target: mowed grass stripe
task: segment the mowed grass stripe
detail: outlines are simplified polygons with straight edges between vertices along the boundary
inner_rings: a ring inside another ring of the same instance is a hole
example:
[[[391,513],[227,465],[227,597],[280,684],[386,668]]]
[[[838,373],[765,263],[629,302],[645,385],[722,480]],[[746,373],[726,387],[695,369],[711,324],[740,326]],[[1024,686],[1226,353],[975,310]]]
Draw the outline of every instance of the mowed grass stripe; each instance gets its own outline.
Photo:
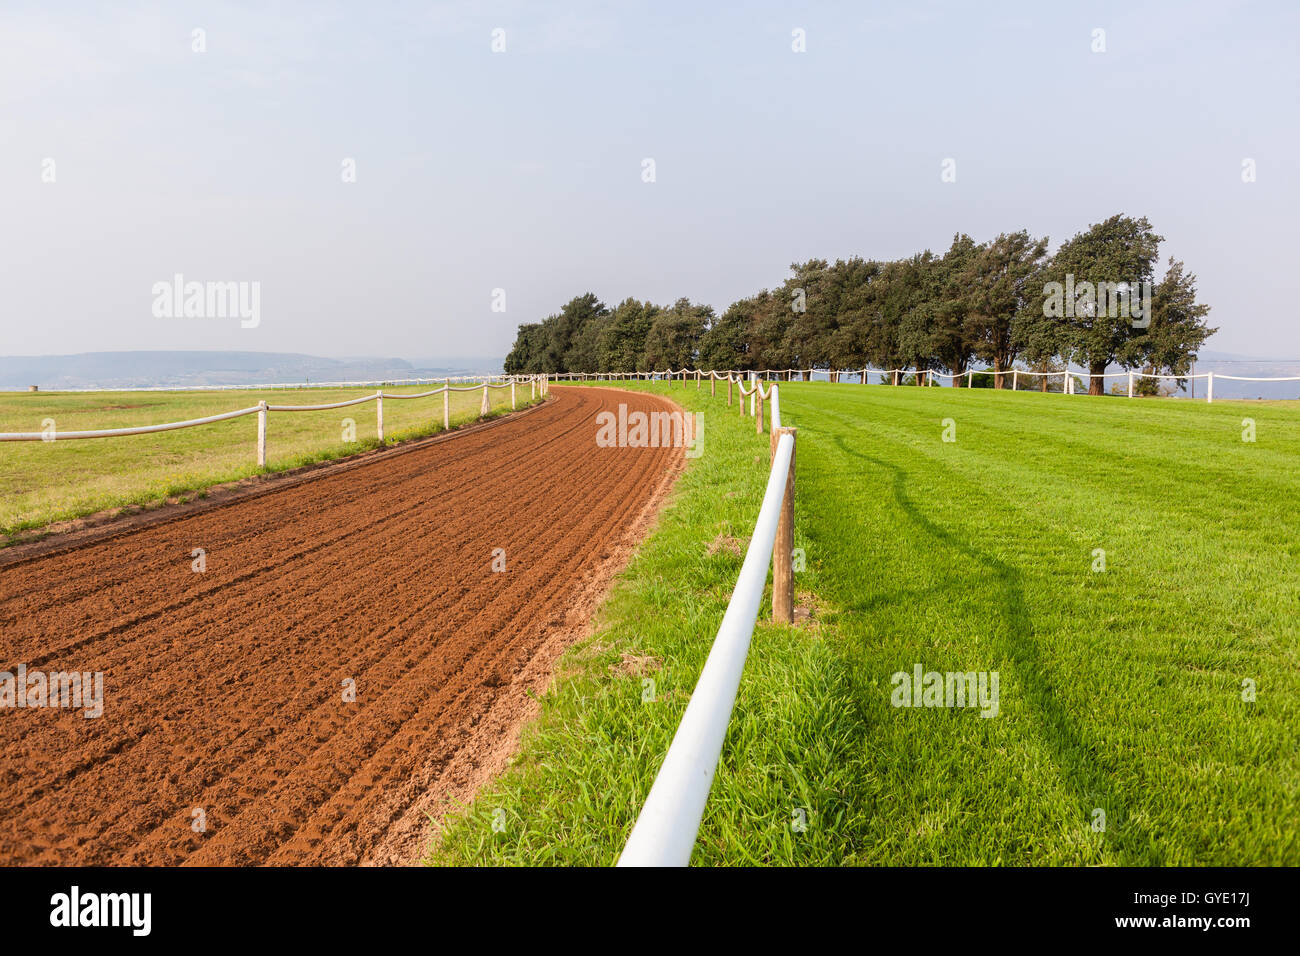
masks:
[[[1248,717],[1261,711],[1226,713],[1223,705],[1239,704],[1239,674],[1250,677],[1261,653],[1285,681],[1275,694],[1294,694],[1295,626],[1285,624],[1297,593],[1295,567],[1282,555],[1259,554],[1249,527],[1241,547],[1249,574],[1273,583],[1272,599],[1256,603],[1255,635],[1242,635],[1233,620],[1240,596],[1215,585],[1224,553],[1195,542],[1197,526],[1186,523],[1180,503],[1203,494],[1190,478],[1176,498],[1169,489],[1132,498],[1129,487],[1142,489],[1141,472],[1087,467],[1113,439],[1112,402],[1096,402],[1093,422],[1073,422],[1071,438],[1082,451],[1052,453],[1041,467],[1015,466],[1024,428],[987,417],[978,405],[961,410],[958,397],[930,392],[882,403],[851,391],[817,395],[815,423],[826,410],[836,449],[816,440],[802,443],[801,488],[814,487],[801,501],[836,502],[835,515],[858,514],[851,533],[880,541],[877,574],[841,545],[850,530],[830,514],[813,522],[813,529],[836,529],[825,545],[837,553],[822,565],[838,569],[830,593],[849,609],[867,581],[910,582],[887,590],[866,621],[847,615],[848,629],[862,628],[866,656],[859,670],[886,676],[906,664],[881,661],[879,649],[900,635],[915,635],[897,650],[905,657],[923,648],[927,670],[972,670],[984,636],[1005,656],[1002,692],[1008,708],[1020,697],[1036,715],[1051,758],[1070,772],[1075,799],[1135,808],[1118,834],[1114,810],[1108,811],[1110,830],[1126,863],[1161,857],[1159,849],[1146,847],[1143,788],[1215,772],[1157,745],[1181,735],[1196,748],[1227,731],[1231,762],[1287,759],[1294,780],[1294,734],[1276,726],[1278,735],[1253,735]],[[1214,808],[1204,804],[1165,825],[1189,829],[1192,846],[1214,839],[1198,831],[1195,820],[1212,821]],[[958,420],[957,443],[940,442],[941,416]],[[1091,547],[1107,548],[1107,574],[1091,573]],[[1118,748],[1145,756],[1126,763],[1090,753]],[[1166,712],[1182,715],[1172,724],[1144,701],[1176,698]],[[1263,519],[1296,522],[1263,499]],[[1161,416],[1186,410],[1186,406],[1147,401]],[[994,396],[994,415],[1022,395]],[[870,464],[876,474],[844,467],[846,457]],[[787,389],[786,405],[797,407],[803,386]],[[1052,502],[1071,501],[1063,516]],[[850,480],[821,480],[838,472]],[[1079,397],[1046,396],[1065,403]]]
[[[796,545],[808,553],[795,585],[814,608],[814,627],[759,626],[694,858],[697,863],[1120,864],[1296,863],[1297,802],[1297,533],[1297,408],[1281,404],[1215,404],[955,390],[796,383],[781,387],[785,422],[800,427]],[[766,441],[720,397],[663,385],[652,387],[706,413],[706,452],[682,478],[676,500],[624,576],[591,643],[573,655],[514,769],[449,828],[433,859],[442,862],[613,862],[654,776],[729,597],[741,559],[705,547],[721,533],[749,534],[766,473]],[[974,710],[893,708],[890,676],[918,663],[928,670],[1000,672],[1000,714],[985,720]],[[642,654],[657,663],[657,703],[641,703],[641,677],[625,664]],[[1256,418],[1259,442],[1241,443],[1241,417]],[[1260,688],[1254,704],[1241,700],[1241,681],[1249,676]],[[957,421],[957,443],[940,441],[945,416]],[[1106,549],[1107,571],[1093,573],[1093,548]],[[507,810],[506,831],[492,831],[490,812]],[[1091,829],[1096,809],[1106,813],[1105,832]]]

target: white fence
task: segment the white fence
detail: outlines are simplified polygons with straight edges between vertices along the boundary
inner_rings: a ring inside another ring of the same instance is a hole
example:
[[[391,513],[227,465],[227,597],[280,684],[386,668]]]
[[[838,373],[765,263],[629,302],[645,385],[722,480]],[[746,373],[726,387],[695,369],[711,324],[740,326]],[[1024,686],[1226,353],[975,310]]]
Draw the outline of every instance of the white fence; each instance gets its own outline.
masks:
[[[1300,376],[1238,376],[1212,371],[1181,376],[1146,373],[1134,370],[1096,375],[1086,372],[1065,370],[1042,372],[1020,369],[968,371],[950,374],[928,369],[862,369],[836,369],[835,375],[861,375],[861,384],[867,384],[871,375],[879,375],[897,385],[903,376],[926,376],[926,385],[934,385],[936,378],[948,379],[954,387],[974,387],[975,374],[1011,377],[1013,390],[1018,389],[1019,376],[1040,377],[1061,377],[1063,392],[1074,395],[1074,380],[1081,377],[1087,386],[1095,378],[1104,381],[1109,378],[1128,379],[1128,397],[1135,397],[1135,383],[1142,378],[1161,380],[1184,381],[1203,379],[1207,381],[1206,402],[1213,402],[1215,379],[1246,382],[1300,382]],[[680,375],[684,385],[688,375],[695,375],[697,381],[704,375],[719,378],[737,375],[755,375],[769,381],[775,375],[777,380],[791,381],[793,375],[810,376],[816,372],[827,373],[828,369],[768,369],[749,372],[720,372],[684,369],[646,372],[616,373],[564,373],[553,375],[555,379],[580,380],[672,380]],[[966,385],[958,386],[957,379],[966,378]]]
[[[703,374],[709,374],[713,392],[717,381],[726,378],[730,405],[734,388],[739,388],[741,413],[745,411],[744,398],[749,396],[758,433],[762,431],[762,402],[770,402],[771,468],[758,518],[731,598],[685,712],[617,865],[622,866],[686,866],[689,862],[722,749],[766,583],[769,557],[773,565],[773,619],[787,623],[792,620],[793,602],[792,548],[796,430],[781,427],[779,387],[751,378],[749,384],[733,373],[695,373],[698,386]]]
[[[0,433],[0,441],[60,441],[115,437],[161,432],[210,424],[254,414],[258,414],[257,461],[258,467],[266,467],[268,413],[324,411],[376,401],[377,433],[380,442],[384,437],[383,403],[385,398],[392,400],[419,399],[441,394],[443,398],[443,429],[450,429],[449,396],[451,392],[469,392],[482,390],[481,416],[490,412],[489,389],[510,389],[512,409],[517,407],[516,386],[525,383],[530,385],[531,397],[545,396],[549,389],[549,377],[545,375],[509,376],[501,383],[486,381],[480,385],[452,386],[449,379],[442,387],[415,394],[385,393],[382,388],[372,394],[333,403],[308,405],[270,404],[264,400],[253,406],[199,419],[125,428],[60,432],[53,428],[40,432]]]

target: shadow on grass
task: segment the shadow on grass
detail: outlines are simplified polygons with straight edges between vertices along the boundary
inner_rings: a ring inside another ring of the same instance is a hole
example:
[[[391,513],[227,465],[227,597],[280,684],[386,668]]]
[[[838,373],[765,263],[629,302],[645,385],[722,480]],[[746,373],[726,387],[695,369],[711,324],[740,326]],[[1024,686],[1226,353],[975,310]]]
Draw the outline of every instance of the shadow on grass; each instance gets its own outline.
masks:
[[[1115,808],[1120,805],[1104,774],[1096,765],[1092,757],[1094,748],[1079,736],[1070,713],[1056,698],[1045,675],[1041,649],[1032,634],[1031,617],[1024,599],[1022,574],[1016,567],[960,539],[925,515],[908,494],[907,485],[908,474],[902,467],[849,447],[843,436],[835,436],[835,443],[844,454],[857,458],[890,474],[894,500],[909,520],[933,540],[993,571],[1000,590],[1000,598],[988,602],[991,610],[1000,615],[1007,625],[1011,640],[1002,649],[1008,658],[1023,669],[1022,682],[1040,736],[1052,750],[1062,770],[1062,776],[1071,788],[1086,817],[1096,805]],[[1123,831],[1127,839],[1141,844],[1148,860],[1159,859],[1159,854],[1149,834],[1129,817]],[[1110,829],[1104,834],[1110,842]]]

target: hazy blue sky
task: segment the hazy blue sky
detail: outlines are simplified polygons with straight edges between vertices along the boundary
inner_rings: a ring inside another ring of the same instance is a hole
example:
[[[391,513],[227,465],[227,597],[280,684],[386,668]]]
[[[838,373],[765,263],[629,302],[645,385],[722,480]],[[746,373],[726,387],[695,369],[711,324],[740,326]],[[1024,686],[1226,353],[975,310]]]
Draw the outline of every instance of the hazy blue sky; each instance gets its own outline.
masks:
[[[612,304],[629,295],[666,302],[682,295],[717,307],[782,280],[791,261],[817,257],[895,257],[946,246],[958,230],[982,240],[1021,227],[1058,242],[1115,212],[1147,216],[1166,240],[1161,252],[1187,261],[1221,331],[1207,347],[1251,354],[1300,357],[1293,260],[1300,201],[1300,5],[1292,3],[734,3],[307,3],[255,4],[4,4],[0,12],[0,355],[138,348],[287,350],[336,356],[505,354],[518,323],[541,318],[588,289]],[[178,272],[188,279],[261,282],[261,325],[251,330],[230,319],[156,319],[151,286]],[[507,312],[491,312],[492,289],[505,288]],[[941,162],[956,159],[957,182],[941,182]],[[1257,182],[1242,183],[1242,159],[1256,160]],[[807,53],[791,51],[793,29],[805,29]],[[655,159],[657,182],[642,182],[642,159]],[[492,29],[505,29],[506,52],[492,53]],[[342,162],[355,157],[357,182],[342,182]],[[1106,53],[1092,53],[1094,29],[1105,29]],[[192,52],[193,29],[205,30],[206,53]],[[55,183],[41,182],[45,159],[54,159]]]

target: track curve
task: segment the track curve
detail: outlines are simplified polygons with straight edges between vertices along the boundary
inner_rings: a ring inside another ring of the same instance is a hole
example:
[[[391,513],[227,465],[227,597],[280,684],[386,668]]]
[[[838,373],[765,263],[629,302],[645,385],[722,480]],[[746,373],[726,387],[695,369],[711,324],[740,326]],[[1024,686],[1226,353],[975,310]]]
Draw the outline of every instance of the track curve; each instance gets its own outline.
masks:
[[[409,862],[423,850],[428,813],[468,797],[512,752],[520,725],[534,710],[528,692],[545,688],[553,660],[584,628],[609,579],[623,564],[683,464],[681,449],[597,448],[595,416],[625,401],[631,411],[672,408],[656,396],[604,389],[555,388],[547,405],[479,431],[363,461],[284,487],[0,567],[0,670],[104,672],[104,714],[87,720],[79,710],[0,708],[0,861],[12,864],[313,864]],[[504,549],[505,573],[491,570],[496,548]],[[205,552],[206,571],[191,569],[198,548]],[[355,681],[355,701],[343,700],[346,680]]]

